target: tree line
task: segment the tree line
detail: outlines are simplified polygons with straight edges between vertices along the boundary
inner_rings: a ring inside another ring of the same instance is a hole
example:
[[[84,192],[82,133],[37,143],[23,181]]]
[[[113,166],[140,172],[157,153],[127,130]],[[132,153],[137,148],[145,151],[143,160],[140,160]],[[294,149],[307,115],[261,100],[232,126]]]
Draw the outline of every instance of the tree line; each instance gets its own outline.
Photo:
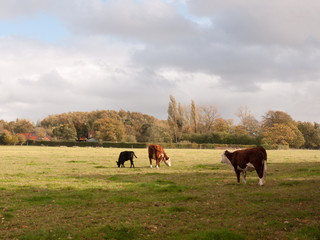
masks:
[[[48,136],[53,140],[68,140],[73,141],[81,139],[87,139],[92,131],[95,141],[126,142],[173,142],[180,143],[188,142],[201,144],[205,143],[228,144],[243,144],[264,146],[269,149],[283,147],[320,149],[320,124],[316,123],[296,121],[287,113],[280,111],[269,111],[264,114],[260,122],[256,119],[247,106],[240,107],[235,115],[239,118],[239,123],[235,124],[233,119],[226,119],[222,118],[218,109],[215,105],[197,105],[192,99],[190,105],[181,105],[171,94],[168,105],[168,120],[160,120],[149,115],[136,112],[125,111],[103,110],[88,112],[74,112],[50,115],[35,124],[28,120],[24,119],[8,122],[0,119],[0,144],[22,144],[26,141],[20,133],[28,133],[32,132],[36,135],[42,137]]]
[[[254,144],[260,146],[264,146],[269,149],[282,147],[320,149],[320,125],[316,123],[297,121],[293,120],[289,114],[281,111],[275,111],[269,110],[262,116],[262,120],[258,121],[246,105],[239,108],[236,114],[239,119],[239,124],[234,124],[234,119],[223,119],[215,105],[198,105],[192,100],[190,105],[184,106],[177,102],[173,96],[170,96],[170,100],[168,110],[168,122],[173,138],[176,142],[187,140],[192,142],[201,143],[243,144]]]

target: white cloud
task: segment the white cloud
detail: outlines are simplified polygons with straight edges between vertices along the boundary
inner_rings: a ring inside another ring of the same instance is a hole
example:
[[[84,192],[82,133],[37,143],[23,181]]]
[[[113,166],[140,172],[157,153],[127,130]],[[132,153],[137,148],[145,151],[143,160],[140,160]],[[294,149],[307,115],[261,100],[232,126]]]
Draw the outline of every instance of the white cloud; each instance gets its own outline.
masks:
[[[60,21],[62,27],[70,32],[67,38],[54,44],[43,41],[21,36],[0,37],[0,67],[2,71],[0,79],[1,100],[0,117],[9,120],[18,117],[26,117],[35,120],[45,117],[50,114],[68,111],[89,111],[99,109],[122,109],[142,112],[166,119],[170,93],[184,104],[188,104],[193,100],[199,104],[214,104],[218,106],[222,116],[226,118],[235,118],[235,113],[240,106],[247,105],[258,118],[268,110],[285,110],[297,120],[318,121],[320,115],[309,106],[319,107],[320,101],[318,96],[320,72],[318,65],[320,61],[320,30],[315,23],[319,22],[320,4],[314,0],[303,2],[294,0],[259,2],[251,0],[240,1],[190,0],[175,1],[171,0],[127,0],[107,1],[95,0],[45,1],[41,0],[23,1],[12,0],[3,3],[0,12],[0,20],[11,20],[32,17],[40,12],[47,13]]]

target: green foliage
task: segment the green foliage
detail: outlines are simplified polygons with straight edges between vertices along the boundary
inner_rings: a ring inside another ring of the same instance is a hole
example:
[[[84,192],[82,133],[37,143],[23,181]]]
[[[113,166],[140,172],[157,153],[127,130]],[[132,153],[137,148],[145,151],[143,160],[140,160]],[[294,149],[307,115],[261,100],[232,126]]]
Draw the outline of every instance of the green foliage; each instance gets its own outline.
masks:
[[[5,132],[1,135],[0,140],[1,144],[6,145],[10,145],[12,141],[12,136],[10,132],[6,131],[3,131]]]
[[[320,238],[320,227],[318,226],[308,226],[310,227],[306,227],[298,231],[297,234],[299,237],[299,239],[314,240],[319,240]]]
[[[53,131],[52,136],[59,140],[72,140],[76,139],[77,135],[76,131],[73,125],[69,124],[65,125],[60,125],[54,128],[53,127]]]
[[[20,135],[11,134],[9,131],[5,130],[4,131],[0,136],[0,144],[7,145],[11,145],[24,144],[25,142],[26,141],[24,136]]]
[[[192,142],[200,144],[205,143],[224,144],[231,145],[229,144],[246,145],[261,145],[261,137],[253,137],[248,135],[230,134],[223,132],[214,132],[210,134],[200,134],[184,135],[184,139],[189,141]]]
[[[319,124],[315,123],[313,124],[309,122],[298,122],[298,128],[301,132],[304,138],[305,142],[303,146],[305,148],[320,148],[320,129]]]

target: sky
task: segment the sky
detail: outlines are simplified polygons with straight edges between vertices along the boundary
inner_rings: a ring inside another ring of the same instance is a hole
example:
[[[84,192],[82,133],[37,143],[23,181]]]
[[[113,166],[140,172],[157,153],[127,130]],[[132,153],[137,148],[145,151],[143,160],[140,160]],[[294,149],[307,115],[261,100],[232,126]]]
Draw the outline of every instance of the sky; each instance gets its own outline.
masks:
[[[222,118],[229,119],[236,119],[239,108],[246,106],[258,120],[269,110],[286,112],[296,121],[320,122],[320,29],[318,25],[320,21],[320,2],[316,0],[270,0],[266,1],[246,0],[92,0],[0,0],[0,119],[11,122],[21,117],[36,122],[50,115],[76,111],[121,110],[148,114],[160,119],[166,119],[170,94],[183,105],[190,105],[192,100],[198,105],[216,105]]]

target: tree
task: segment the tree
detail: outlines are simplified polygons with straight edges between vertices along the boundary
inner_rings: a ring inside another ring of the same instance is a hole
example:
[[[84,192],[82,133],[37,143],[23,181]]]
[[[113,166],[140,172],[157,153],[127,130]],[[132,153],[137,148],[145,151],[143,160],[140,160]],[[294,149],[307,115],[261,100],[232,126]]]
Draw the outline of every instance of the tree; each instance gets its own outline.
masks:
[[[267,140],[273,144],[288,144],[290,147],[297,148],[301,147],[305,142],[303,135],[298,128],[296,123],[289,114],[279,111],[268,111],[263,118],[264,135],[268,134]],[[273,140],[270,139],[273,138]]]
[[[4,130],[4,131],[0,138],[0,143],[6,145],[10,145],[12,142],[12,137],[11,133],[7,130]]]
[[[209,105],[202,105],[199,107],[203,127],[204,127],[204,131],[205,133],[209,133],[213,130],[212,129],[214,122],[219,116],[218,108],[214,105],[213,104]]]
[[[77,139],[84,138],[88,138],[88,134],[89,130],[87,124],[88,120],[87,113],[76,112],[72,114],[72,122],[76,131],[77,135]]]
[[[320,146],[320,129],[318,124],[316,123],[313,124],[309,122],[298,122],[298,126],[297,126],[299,130],[302,134],[304,138],[305,142],[303,146],[305,148],[319,148]]]
[[[279,124],[277,123],[270,127],[265,128],[264,135],[263,133],[265,141],[272,147],[270,148],[276,148],[277,145],[288,145],[294,141],[295,135],[294,131],[288,126],[284,124]]]
[[[13,133],[26,133],[33,132],[34,130],[34,125],[31,121],[24,119],[17,119],[14,125],[13,129]]]
[[[106,141],[120,141],[124,138],[125,134],[125,128],[122,122],[115,119],[110,118],[106,117],[108,118],[99,119],[94,122],[93,126],[95,133],[95,137],[97,140]]]
[[[168,142],[168,135],[164,128],[161,127],[153,124],[144,124],[141,129],[140,131],[140,135],[138,139],[141,142]],[[170,140],[170,137],[169,138]]]
[[[17,135],[18,140],[18,144],[22,145],[26,143],[27,140],[26,139],[24,135],[18,134],[20,135]]]
[[[170,96],[170,100],[168,108],[168,123],[172,131],[173,137],[176,143],[177,142],[178,142],[179,135],[178,132],[178,125],[179,117],[177,105],[175,98],[171,95]]]
[[[290,115],[284,112],[280,111],[269,111],[263,116],[263,120],[262,124],[263,128],[275,126],[273,125],[277,124],[286,124],[294,122],[294,121]]]
[[[240,118],[240,125],[244,127],[247,133],[252,136],[258,136],[261,130],[259,121],[255,119],[255,118],[251,112],[248,108],[246,104],[244,107],[240,107],[236,115]]]
[[[73,125],[65,124],[67,125],[61,125],[57,127],[54,128],[52,133],[53,137],[58,139],[59,140],[75,140],[77,136],[76,131]]]
[[[193,127],[194,131],[194,133],[197,133],[198,123],[198,117],[197,108],[195,103],[194,100],[192,100],[191,105],[191,114],[190,118],[191,126]]]
[[[41,127],[36,127],[34,130],[36,135],[42,138],[44,138],[47,134],[47,132],[45,128]]]
[[[221,132],[230,133],[231,131],[232,126],[233,128],[233,120],[229,119],[230,120],[226,120],[221,118],[217,118],[217,120],[216,118],[213,124],[212,129],[215,132]]]

